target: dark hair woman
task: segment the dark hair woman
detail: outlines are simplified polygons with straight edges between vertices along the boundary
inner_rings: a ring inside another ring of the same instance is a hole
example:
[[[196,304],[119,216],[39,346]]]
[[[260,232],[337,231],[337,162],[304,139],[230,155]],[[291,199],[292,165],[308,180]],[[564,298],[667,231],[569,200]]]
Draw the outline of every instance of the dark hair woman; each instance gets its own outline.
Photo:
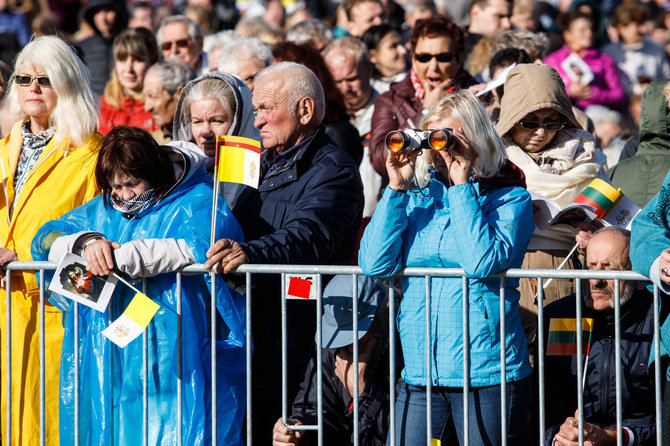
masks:
[[[138,128],[121,126],[111,131],[103,141],[96,168],[96,177],[104,193],[59,219],[45,223],[32,243],[35,259],[56,261],[68,251],[85,257],[88,271],[100,277],[114,272],[132,280],[146,278],[146,295],[161,306],[146,330],[149,344],[149,402],[151,417],[148,427],[148,445],[175,444],[178,429],[182,429],[184,443],[202,445],[212,436],[207,402],[212,390],[209,378],[211,340],[214,336],[209,325],[210,275],[186,275],[177,286],[175,271],[192,263],[206,261],[205,253],[209,245],[212,216],[212,180],[203,167],[207,159],[195,145],[183,141],[160,147],[147,132]],[[142,410],[142,343],[135,341],[120,350],[99,334],[109,325],[109,320],[118,318],[136,294],[130,287],[120,283],[115,287],[108,314],[80,306],[78,314],[80,356],[78,365],[73,362],[75,316],[71,302],[56,294],[52,295],[53,302],[64,312],[66,336],[63,343],[60,372],[60,444],[74,444],[74,367],[87,374],[80,383],[79,441],[83,444],[111,445],[129,443],[142,436],[142,423],[118,423],[112,420],[141,420]],[[219,319],[216,338],[219,355],[226,355],[225,370],[220,372],[217,397],[221,408],[217,415],[218,435],[222,444],[241,445],[241,423],[245,407],[242,389],[245,377],[244,314],[239,297],[216,276]],[[242,240],[241,228],[221,199],[217,215],[216,236]],[[179,382],[175,373],[179,359],[176,337],[179,318],[184,335],[181,347],[182,377],[181,383],[184,405],[182,426],[178,425],[176,399]],[[176,314],[179,289],[181,293],[181,317]]]

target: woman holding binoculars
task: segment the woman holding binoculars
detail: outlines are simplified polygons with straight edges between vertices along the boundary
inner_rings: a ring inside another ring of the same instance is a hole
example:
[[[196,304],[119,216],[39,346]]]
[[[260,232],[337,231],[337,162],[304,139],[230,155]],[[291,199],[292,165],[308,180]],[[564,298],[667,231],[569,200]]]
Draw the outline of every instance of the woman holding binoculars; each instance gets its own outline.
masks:
[[[531,384],[528,352],[518,310],[518,279],[505,279],[504,309],[505,319],[505,362],[501,366],[500,309],[500,278],[486,278],[500,271],[520,266],[533,229],[532,204],[519,171],[507,162],[503,143],[478,100],[469,90],[446,94],[421,121],[421,130],[443,130],[452,134],[454,142],[438,150],[431,148],[389,151],[386,166],[389,182],[361,241],[359,264],[367,275],[387,278],[405,267],[444,267],[463,268],[468,279],[468,339],[463,339],[464,284],[461,278],[434,277],[430,278],[430,295],[426,296],[426,278],[405,276],[402,280],[403,295],[397,321],[405,364],[396,405],[396,444],[423,444],[426,440],[426,386],[429,379],[432,386],[432,437],[445,441],[450,434],[448,420],[452,417],[461,445],[464,440],[464,397],[468,398],[468,433],[471,444],[501,444],[501,367],[506,371],[506,423],[508,444],[520,444],[530,407]],[[426,342],[426,310],[430,314],[430,340]],[[469,392],[464,395],[462,387],[467,378]],[[471,366],[464,371],[464,359],[467,355]],[[429,358],[430,372],[425,368]],[[431,305],[426,309],[427,296]]]

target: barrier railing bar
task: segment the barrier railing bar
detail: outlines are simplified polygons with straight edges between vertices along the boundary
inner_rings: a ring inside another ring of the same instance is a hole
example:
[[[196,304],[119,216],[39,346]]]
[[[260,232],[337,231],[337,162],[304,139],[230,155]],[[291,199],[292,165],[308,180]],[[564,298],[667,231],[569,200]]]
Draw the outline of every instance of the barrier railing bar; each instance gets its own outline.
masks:
[[[323,428],[324,424],[323,419],[323,377],[322,344],[322,301],[323,297],[321,292],[322,278],[321,274],[317,274],[315,278],[315,285],[317,292],[316,315],[317,342],[316,355],[316,362],[318,366],[317,371],[317,422],[318,426],[317,437],[317,442],[318,446],[323,446]],[[354,302],[358,301],[354,298]],[[355,291],[353,296],[356,296]],[[356,422],[356,417],[353,418]]]
[[[79,346],[79,305],[77,302],[73,302],[74,332],[74,379],[74,418],[73,422],[74,442],[75,446],[79,446],[79,415],[80,411],[79,388],[79,375],[80,369]]]
[[[46,392],[45,385],[45,300],[44,291],[45,285],[44,274],[44,270],[40,270],[39,291],[39,333],[40,341],[39,345],[40,353],[39,375],[40,395],[40,441],[40,446],[44,446],[46,429],[45,424],[45,396]]]
[[[6,393],[7,397],[6,404],[6,445],[12,445],[11,441],[12,425],[11,427],[12,413],[11,407],[12,399],[12,366],[11,351],[12,353],[11,334],[11,274],[9,268],[6,273],[6,354],[7,372]]]
[[[615,330],[615,371],[616,405],[616,427],[617,439],[616,437],[617,446],[623,446],[623,441],[622,428],[623,424],[621,392],[622,388],[621,361],[621,323],[620,319],[621,315],[620,306],[620,300],[621,292],[619,280],[615,280],[614,284],[615,286],[614,310]]]
[[[396,446],[395,431],[395,383],[396,381],[395,368],[395,292],[393,278],[387,280],[388,289],[389,321],[389,328],[388,332],[389,340],[389,402],[390,406],[389,421],[389,446]]]
[[[148,436],[149,429],[148,428],[148,385],[149,381],[148,370],[148,339],[147,328],[142,333],[142,372],[143,378],[142,382],[143,402],[143,411],[142,415],[143,419],[143,423],[142,428],[143,436],[142,445],[147,446],[149,441]],[[142,282],[142,293],[147,295],[147,283],[145,278]]]
[[[545,420],[546,416],[544,402],[545,389],[544,376],[545,371],[544,354],[545,348],[544,315],[544,291],[543,278],[539,276],[537,284],[539,293],[537,305],[538,311],[538,319],[537,334],[538,344],[536,360],[538,361],[538,380],[539,384],[538,388],[539,430],[539,446],[545,446],[544,432],[546,431]]]
[[[500,286],[500,298],[499,302],[500,308],[500,352],[501,384],[500,388],[501,396],[501,442],[502,446],[507,446],[507,397],[506,390],[507,386],[506,377],[506,313],[505,290],[505,278],[501,277],[499,282]]]
[[[469,279],[463,275],[462,281],[463,299],[462,309],[463,329],[463,418],[464,430],[463,432],[464,446],[469,446],[469,393],[470,385],[469,381],[470,359],[469,326]]]
[[[281,313],[281,369],[282,377],[281,381],[282,389],[282,415],[283,423],[288,426],[288,397],[287,393],[288,389],[287,364],[287,309],[286,292],[287,288],[286,283],[286,274],[281,274],[281,297],[280,301]],[[316,364],[317,368],[317,374],[321,374],[319,372],[321,364]]]
[[[654,365],[654,383],[662,383],[661,379],[660,342],[660,311],[659,290],[658,286],[654,285],[653,292],[654,331],[653,335],[654,353],[655,364]],[[655,385],[655,396],[656,432],[656,440],[657,446],[662,446],[663,431],[661,401],[661,385]]]
[[[252,375],[252,310],[251,301],[252,297],[251,284],[251,273],[245,273],[245,287],[246,323],[246,364],[247,368],[246,385],[246,418],[247,430],[246,434],[247,440],[247,445],[252,445]]]
[[[217,446],[217,430],[218,426],[217,419],[217,372],[216,363],[217,353],[216,349],[217,343],[217,307],[216,303],[217,285],[217,276],[214,270],[210,271],[211,289],[212,290],[210,303],[211,307],[211,360],[211,407],[212,431],[212,445]]]
[[[182,390],[183,371],[182,326],[182,273],[177,271],[176,278],[176,300],[177,322],[177,446],[181,446],[183,441],[182,422],[183,418],[182,397],[183,399]]]
[[[431,300],[430,294],[431,290],[431,276],[427,275],[425,277],[425,347],[426,385],[426,426],[427,446],[431,446],[432,441],[432,380],[431,357],[431,351],[432,351],[430,339],[431,331],[431,322],[430,318]]]
[[[353,426],[354,430],[353,445],[358,446],[359,444],[359,361],[358,328],[358,290],[357,277],[354,273],[352,276],[353,286],[352,291],[353,295],[352,303],[353,343],[353,372],[354,376],[353,391],[354,395],[353,396],[354,403],[353,412]]]
[[[579,416],[578,417],[578,445],[583,446],[584,442],[584,438],[583,425],[584,421],[583,412],[584,405],[583,396],[583,377],[586,372],[583,362],[584,357],[583,352],[582,313],[582,288],[581,279],[577,278],[575,282],[576,298],[576,332],[577,352],[576,356],[577,374],[577,395]]]

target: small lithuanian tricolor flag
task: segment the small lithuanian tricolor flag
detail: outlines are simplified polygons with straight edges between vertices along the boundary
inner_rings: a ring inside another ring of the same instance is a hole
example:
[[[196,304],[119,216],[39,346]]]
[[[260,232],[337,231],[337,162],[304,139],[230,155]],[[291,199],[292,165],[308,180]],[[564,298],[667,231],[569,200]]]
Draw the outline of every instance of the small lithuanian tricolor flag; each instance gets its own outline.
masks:
[[[230,182],[244,184],[256,188],[258,187],[260,172],[260,161],[261,147],[260,142],[253,139],[243,137],[223,135],[217,137],[217,168],[218,172],[217,175],[218,181]]]
[[[600,220],[614,205],[622,195],[620,189],[616,189],[605,181],[596,177],[584,190],[580,195],[573,200],[574,203],[581,203],[595,208],[595,213]]]
[[[576,334],[577,320],[574,318],[552,318],[550,321],[549,332],[547,344],[547,355],[562,355],[567,356],[576,355],[577,351],[577,332]],[[582,353],[588,356],[589,352],[591,335],[593,328],[593,319],[587,318],[582,318]]]

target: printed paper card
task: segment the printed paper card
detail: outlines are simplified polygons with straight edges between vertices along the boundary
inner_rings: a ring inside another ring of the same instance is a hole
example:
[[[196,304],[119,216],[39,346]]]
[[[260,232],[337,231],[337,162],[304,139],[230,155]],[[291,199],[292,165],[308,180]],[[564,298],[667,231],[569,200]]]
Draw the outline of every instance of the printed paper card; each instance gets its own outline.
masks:
[[[101,312],[105,311],[110,300],[117,281],[116,277],[112,275],[106,276],[99,276],[91,274],[86,268],[86,259],[71,253],[66,253],[57,268],[49,287],[49,290],[77,302]]]

